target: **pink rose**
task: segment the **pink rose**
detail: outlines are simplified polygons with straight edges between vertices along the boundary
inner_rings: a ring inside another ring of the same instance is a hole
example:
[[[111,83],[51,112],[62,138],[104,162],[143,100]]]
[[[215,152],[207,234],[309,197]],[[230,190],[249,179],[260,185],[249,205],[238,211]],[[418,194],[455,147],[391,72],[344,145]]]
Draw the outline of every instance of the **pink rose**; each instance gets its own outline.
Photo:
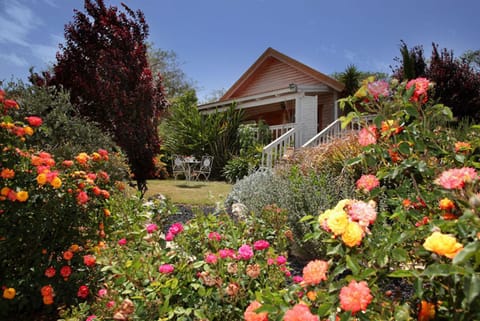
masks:
[[[276,261],[278,265],[282,265],[286,263],[287,261],[287,259],[283,256],[278,256],[276,260]]]
[[[254,243],[254,249],[258,251],[261,250],[267,249],[270,245],[268,241],[264,240],[259,240]]]
[[[218,241],[222,240],[221,239],[221,235],[219,233],[215,232],[210,232],[208,236],[209,240]]]
[[[169,274],[173,272],[174,270],[174,266],[170,264],[162,264],[164,265],[160,265],[158,270],[159,270],[160,273],[165,274]]]
[[[167,232],[166,237],[165,235],[165,240],[169,242],[172,241],[173,241],[174,237],[174,234],[170,232]]]
[[[216,264],[218,259],[218,258],[215,254],[209,253],[211,254],[207,254],[205,258],[205,262],[209,264]]]
[[[151,234],[152,233],[153,233],[158,230],[158,226],[156,224],[152,223],[146,226],[147,233]]]
[[[125,246],[127,244],[127,240],[125,238],[121,238],[123,239],[118,240],[118,245],[123,246]]]
[[[98,291],[98,295],[99,297],[103,297],[107,295],[107,289],[101,288],[103,289],[99,289]]]
[[[377,128],[375,125],[371,125],[366,128],[362,128],[359,133],[358,137],[358,141],[361,146],[366,146],[377,143]]]
[[[169,229],[168,232],[170,232],[174,235],[176,235],[181,232],[183,231],[183,227],[182,223],[178,222],[173,224],[172,224]]]
[[[253,257],[254,254],[251,246],[244,244],[246,245],[242,245],[239,249],[238,252],[240,259],[247,260],[248,260]]]
[[[235,251],[232,249],[221,249],[220,251],[219,249],[219,254],[220,258],[224,259],[227,258],[234,258],[235,256]]]

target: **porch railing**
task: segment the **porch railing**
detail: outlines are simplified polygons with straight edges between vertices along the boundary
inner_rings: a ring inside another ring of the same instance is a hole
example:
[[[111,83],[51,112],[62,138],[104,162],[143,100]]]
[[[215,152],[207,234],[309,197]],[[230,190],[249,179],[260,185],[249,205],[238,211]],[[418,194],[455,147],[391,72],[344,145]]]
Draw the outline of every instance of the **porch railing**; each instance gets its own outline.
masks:
[[[363,123],[369,123],[373,120],[376,115],[369,115],[359,118],[355,118],[348,124],[346,128],[341,129],[341,121],[339,118],[326,127],[316,135],[306,142],[302,147],[314,147],[323,144],[328,143],[333,140],[340,137],[346,133],[353,130],[357,130],[361,129]]]
[[[284,124],[269,126],[271,136],[272,140],[276,140],[278,138],[283,135],[291,129],[295,127],[295,123],[287,123],[285,124]]]
[[[271,168],[286,154],[288,153],[288,150],[295,148],[295,138],[297,129],[294,127],[292,127],[282,135],[281,135],[269,144],[263,148],[261,163],[261,167]]]

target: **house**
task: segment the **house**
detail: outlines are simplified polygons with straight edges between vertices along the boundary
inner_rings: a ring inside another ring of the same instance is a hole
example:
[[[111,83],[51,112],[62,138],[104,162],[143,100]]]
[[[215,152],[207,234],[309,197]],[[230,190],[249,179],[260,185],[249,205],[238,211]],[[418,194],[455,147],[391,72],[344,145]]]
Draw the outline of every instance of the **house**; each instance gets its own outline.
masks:
[[[198,108],[201,113],[220,111],[235,103],[237,108],[244,110],[246,121],[257,121],[262,120],[270,126],[273,142],[264,148],[265,164],[271,167],[276,160],[284,154],[286,149],[303,146],[319,133],[338,119],[340,114],[337,104],[337,100],[344,87],[342,83],[272,48],[268,48],[217,102],[200,105]]]

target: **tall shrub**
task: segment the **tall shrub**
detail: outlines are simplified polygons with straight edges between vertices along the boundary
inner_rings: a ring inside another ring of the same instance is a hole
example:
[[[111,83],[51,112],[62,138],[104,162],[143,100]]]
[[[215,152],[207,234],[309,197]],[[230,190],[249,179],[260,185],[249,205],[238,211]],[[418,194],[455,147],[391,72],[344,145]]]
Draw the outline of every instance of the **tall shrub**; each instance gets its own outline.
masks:
[[[212,177],[219,178],[222,170],[225,165],[232,156],[238,154],[239,147],[238,136],[238,130],[243,116],[243,112],[235,108],[234,104],[225,110],[207,114],[200,114],[197,108],[197,100],[194,91],[190,91],[176,100],[169,109],[169,113],[164,120],[160,128],[161,136],[166,150],[171,154],[192,155],[198,158],[206,154],[214,156],[212,172]]]

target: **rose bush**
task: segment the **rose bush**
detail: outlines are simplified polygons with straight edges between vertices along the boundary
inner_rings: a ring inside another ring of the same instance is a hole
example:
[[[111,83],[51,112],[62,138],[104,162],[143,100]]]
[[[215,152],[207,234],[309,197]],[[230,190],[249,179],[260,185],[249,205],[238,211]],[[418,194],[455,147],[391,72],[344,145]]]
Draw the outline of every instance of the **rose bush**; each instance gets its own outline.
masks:
[[[402,83],[367,80],[355,96],[341,100],[341,105],[350,107],[355,111],[343,118],[345,123],[368,112],[377,115],[372,123],[366,123],[358,133],[358,144],[364,148],[359,156],[347,160],[347,165],[362,169],[357,181],[357,199],[342,200],[333,208],[322,208],[318,216],[306,216],[302,220],[311,224],[315,231],[306,235],[305,240],[320,240],[326,249],[324,257],[318,258],[328,263],[328,269],[318,269],[316,281],[312,282],[310,263],[303,270],[303,280],[283,291],[264,290],[256,298],[259,308],[253,312],[268,313],[269,320],[288,320],[293,305],[302,304],[321,319],[336,320],[451,320],[471,320],[480,318],[479,255],[480,238],[479,160],[480,142],[477,125],[466,131],[458,130],[448,107],[428,101],[428,92],[434,85],[422,78]]]
[[[7,290],[0,301],[0,316],[26,314],[41,309],[55,311],[54,306],[76,303],[87,298],[89,294],[88,287],[96,288],[95,276],[96,270],[94,256],[103,246],[109,222],[108,200],[116,185],[122,185],[110,179],[107,170],[109,153],[102,149],[90,154],[81,153],[74,159],[57,159],[49,153],[32,148],[28,141],[37,131],[42,130],[42,118],[33,115],[20,119],[14,117],[19,113],[11,113],[21,107],[14,101],[7,99],[3,90],[0,90],[0,148],[2,152],[0,160],[0,285]]]
[[[274,220],[270,226],[261,230],[257,219],[249,218],[244,221],[237,221],[225,213],[214,215],[197,214],[191,221],[170,223],[175,217],[169,205],[163,200],[149,201],[143,207],[140,200],[112,200],[111,204],[116,230],[109,234],[114,238],[95,259],[103,275],[102,289],[90,303],[89,310],[82,313],[77,309],[64,310],[63,315],[66,319],[82,320],[91,314],[101,319],[125,320],[129,319],[152,320],[241,320],[247,306],[255,297],[257,289],[270,287],[274,289],[284,288],[293,279],[286,259],[287,241],[284,233],[276,234]],[[133,307],[131,313],[125,314],[120,307],[125,300],[130,300]],[[272,214],[282,212],[277,206],[264,209]]]

